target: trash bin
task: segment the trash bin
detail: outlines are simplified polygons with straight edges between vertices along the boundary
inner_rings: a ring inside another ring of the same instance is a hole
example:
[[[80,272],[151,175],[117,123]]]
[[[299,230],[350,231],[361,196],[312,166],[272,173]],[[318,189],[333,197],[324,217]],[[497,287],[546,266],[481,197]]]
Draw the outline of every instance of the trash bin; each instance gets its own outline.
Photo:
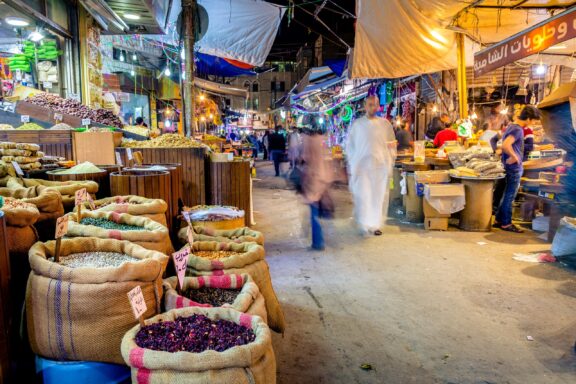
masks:
[[[75,384],[79,383],[86,384],[127,384],[131,383],[131,372],[129,367],[123,365],[107,363],[82,361],[55,361],[36,356],[36,368],[37,378],[41,380],[44,384]]]

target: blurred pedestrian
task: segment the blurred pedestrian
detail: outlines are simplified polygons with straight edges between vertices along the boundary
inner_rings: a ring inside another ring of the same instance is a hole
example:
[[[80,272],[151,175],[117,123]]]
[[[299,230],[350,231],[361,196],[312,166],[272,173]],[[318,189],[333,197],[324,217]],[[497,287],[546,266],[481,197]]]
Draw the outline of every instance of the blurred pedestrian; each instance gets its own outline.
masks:
[[[398,143],[398,151],[407,150],[411,149],[414,145],[414,141],[412,133],[410,129],[410,125],[405,122],[407,121],[402,120],[397,123],[397,128],[395,134],[396,139]]]
[[[288,142],[288,158],[290,162],[290,169],[294,168],[296,164],[300,158],[302,147],[302,136],[299,128],[294,127],[289,137]]]
[[[268,160],[269,158],[269,138],[270,134],[269,130],[266,130],[266,131],[262,138],[263,152],[263,160]]]
[[[269,145],[269,151],[271,159],[274,164],[275,174],[276,178],[280,176],[280,164],[285,154],[286,150],[286,140],[284,136],[280,132],[281,126],[277,125],[275,128],[275,132],[269,135],[268,139]]]
[[[348,162],[348,171],[350,175],[350,189],[353,195],[355,210],[355,217],[363,236],[372,233],[377,236],[382,234],[381,227],[383,223],[383,212],[387,212],[388,199],[390,186],[389,179],[392,173],[397,151],[395,137],[393,128],[389,121],[375,115],[379,108],[379,101],[376,95],[369,95],[365,101],[366,115],[354,121],[349,131],[346,146],[346,155]]]

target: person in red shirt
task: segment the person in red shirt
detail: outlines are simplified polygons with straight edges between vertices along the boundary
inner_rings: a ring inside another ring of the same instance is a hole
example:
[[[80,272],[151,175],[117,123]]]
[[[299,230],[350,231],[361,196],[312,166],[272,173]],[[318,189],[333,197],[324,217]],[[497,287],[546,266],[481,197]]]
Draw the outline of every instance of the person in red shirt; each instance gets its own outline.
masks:
[[[454,129],[450,128],[446,128],[437,133],[437,134],[434,140],[434,145],[436,148],[440,148],[447,141],[454,141],[458,140],[458,135],[455,129]]]

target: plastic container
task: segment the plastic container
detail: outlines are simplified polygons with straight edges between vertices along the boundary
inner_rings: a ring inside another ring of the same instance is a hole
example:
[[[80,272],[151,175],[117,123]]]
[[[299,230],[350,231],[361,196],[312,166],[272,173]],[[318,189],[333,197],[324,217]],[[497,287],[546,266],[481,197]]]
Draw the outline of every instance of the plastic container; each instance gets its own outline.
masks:
[[[414,144],[414,162],[420,164],[426,163],[425,162],[425,141],[415,141]]]
[[[75,384],[79,383],[86,384],[127,384],[131,383],[131,372],[129,367],[123,365],[97,362],[77,361],[55,361],[36,356],[36,370],[37,378],[42,380],[43,384]]]

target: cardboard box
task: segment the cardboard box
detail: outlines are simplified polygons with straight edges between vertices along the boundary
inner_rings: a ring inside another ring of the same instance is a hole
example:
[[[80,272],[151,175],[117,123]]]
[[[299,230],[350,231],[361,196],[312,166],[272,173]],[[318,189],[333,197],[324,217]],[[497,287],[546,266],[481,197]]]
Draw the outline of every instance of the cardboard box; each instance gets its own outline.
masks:
[[[448,228],[449,218],[436,218],[426,217],[424,223],[425,229],[428,230],[437,230],[444,231],[448,230]]]
[[[452,215],[448,214],[442,214],[430,205],[428,201],[424,198],[423,201],[423,205],[424,213],[425,217],[430,218],[448,218]]]
[[[465,201],[465,192],[463,184],[431,184],[425,186],[423,204],[424,213],[425,217],[438,218],[450,218],[450,212],[455,212],[464,207]],[[440,211],[435,208],[429,203],[428,199],[434,202],[436,206],[440,207]]]
[[[78,164],[87,161],[97,165],[111,165],[116,163],[115,153],[114,132],[73,132],[73,147],[75,160]]]

